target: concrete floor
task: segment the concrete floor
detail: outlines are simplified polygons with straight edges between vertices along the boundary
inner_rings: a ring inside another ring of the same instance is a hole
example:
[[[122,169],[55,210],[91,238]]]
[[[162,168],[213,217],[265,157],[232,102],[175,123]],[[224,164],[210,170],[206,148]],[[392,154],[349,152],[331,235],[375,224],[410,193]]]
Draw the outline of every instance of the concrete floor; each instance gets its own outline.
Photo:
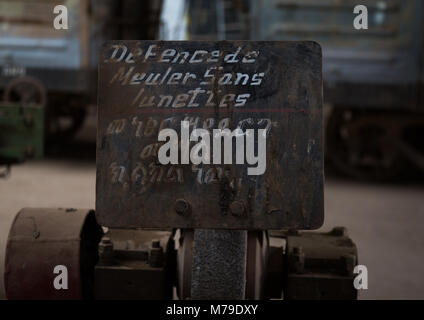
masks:
[[[325,189],[325,220],[324,229],[339,225],[347,226],[350,235],[357,245],[359,254],[359,263],[368,267],[369,289],[360,292],[360,298],[367,299],[424,299],[424,235],[423,231],[424,223],[424,186],[383,186],[350,182],[332,178],[326,180]]]
[[[326,179],[325,190],[325,223],[323,230],[328,230],[335,226],[343,225],[347,227],[351,236],[358,246],[360,263],[368,267],[369,289],[360,292],[360,299],[424,299],[424,229],[424,185],[378,185],[353,182],[332,177]],[[88,159],[80,160],[78,149],[68,150],[66,158],[56,157],[41,161],[22,164],[13,167],[11,178],[0,180],[0,298],[4,298],[3,279],[4,250],[7,237],[7,231],[15,214],[23,207],[68,207],[95,208],[95,172],[94,143],[83,147],[89,151]]]

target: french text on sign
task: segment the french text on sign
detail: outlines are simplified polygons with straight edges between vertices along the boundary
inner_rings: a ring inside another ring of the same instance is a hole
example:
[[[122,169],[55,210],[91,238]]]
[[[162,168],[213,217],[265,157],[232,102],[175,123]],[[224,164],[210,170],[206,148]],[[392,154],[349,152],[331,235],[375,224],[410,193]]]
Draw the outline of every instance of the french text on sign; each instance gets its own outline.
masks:
[[[196,41],[112,41],[105,44],[101,54],[99,69],[99,88],[96,214],[99,222],[109,227],[265,229],[285,228],[314,229],[322,225],[323,217],[322,128],[322,58],[320,46],[314,42]],[[182,198],[190,208],[189,213],[182,215],[175,210],[175,202]],[[234,203],[240,204],[244,213],[236,216],[231,209]]]

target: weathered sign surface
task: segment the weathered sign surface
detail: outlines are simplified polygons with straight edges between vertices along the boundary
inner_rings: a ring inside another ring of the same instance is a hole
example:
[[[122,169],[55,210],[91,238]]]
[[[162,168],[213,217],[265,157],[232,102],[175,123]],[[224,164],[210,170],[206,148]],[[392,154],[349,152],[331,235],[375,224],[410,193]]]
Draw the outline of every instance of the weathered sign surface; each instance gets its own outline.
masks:
[[[322,87],[321,47],[313,42],[270,42],[230,41],[211,42],[113,41],[103,47],[99,69],[96,214],[100,224],[111,227],[186,228],[275,229],[283,228],[314,229],[320,227],[323,221]],[[223,133],[232,133],[227,140]]]

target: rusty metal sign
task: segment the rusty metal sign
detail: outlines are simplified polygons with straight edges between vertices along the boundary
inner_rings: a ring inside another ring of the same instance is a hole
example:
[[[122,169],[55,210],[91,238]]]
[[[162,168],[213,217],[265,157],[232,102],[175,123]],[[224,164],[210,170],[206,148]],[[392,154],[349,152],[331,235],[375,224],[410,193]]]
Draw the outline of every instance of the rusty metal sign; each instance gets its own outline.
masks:
[[[290,228],[313,229],[320,227],[323,221],[322,83],[322,58],[320,46],[315,42],[235,41],[208,42],[202,41],[112,41],[103,46],[99,71],[96,213],[99,223],[108,227],[270,229]]]

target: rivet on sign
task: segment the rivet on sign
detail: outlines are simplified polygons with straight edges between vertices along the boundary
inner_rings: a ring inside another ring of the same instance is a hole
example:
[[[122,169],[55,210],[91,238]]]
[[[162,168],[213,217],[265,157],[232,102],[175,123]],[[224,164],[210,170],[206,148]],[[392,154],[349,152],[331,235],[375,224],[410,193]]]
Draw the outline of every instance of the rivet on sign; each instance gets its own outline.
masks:
[[[175,202],[175,210],[177,214],[182,215],[189,213],[190,209],[190,204],[184,199],[177,199]]]
[[[245,204],[241,201],[236,200],[232,202],[229,207],[231,214],[235,216],[242,216],[245,214],[246,210],[246,208]]]

